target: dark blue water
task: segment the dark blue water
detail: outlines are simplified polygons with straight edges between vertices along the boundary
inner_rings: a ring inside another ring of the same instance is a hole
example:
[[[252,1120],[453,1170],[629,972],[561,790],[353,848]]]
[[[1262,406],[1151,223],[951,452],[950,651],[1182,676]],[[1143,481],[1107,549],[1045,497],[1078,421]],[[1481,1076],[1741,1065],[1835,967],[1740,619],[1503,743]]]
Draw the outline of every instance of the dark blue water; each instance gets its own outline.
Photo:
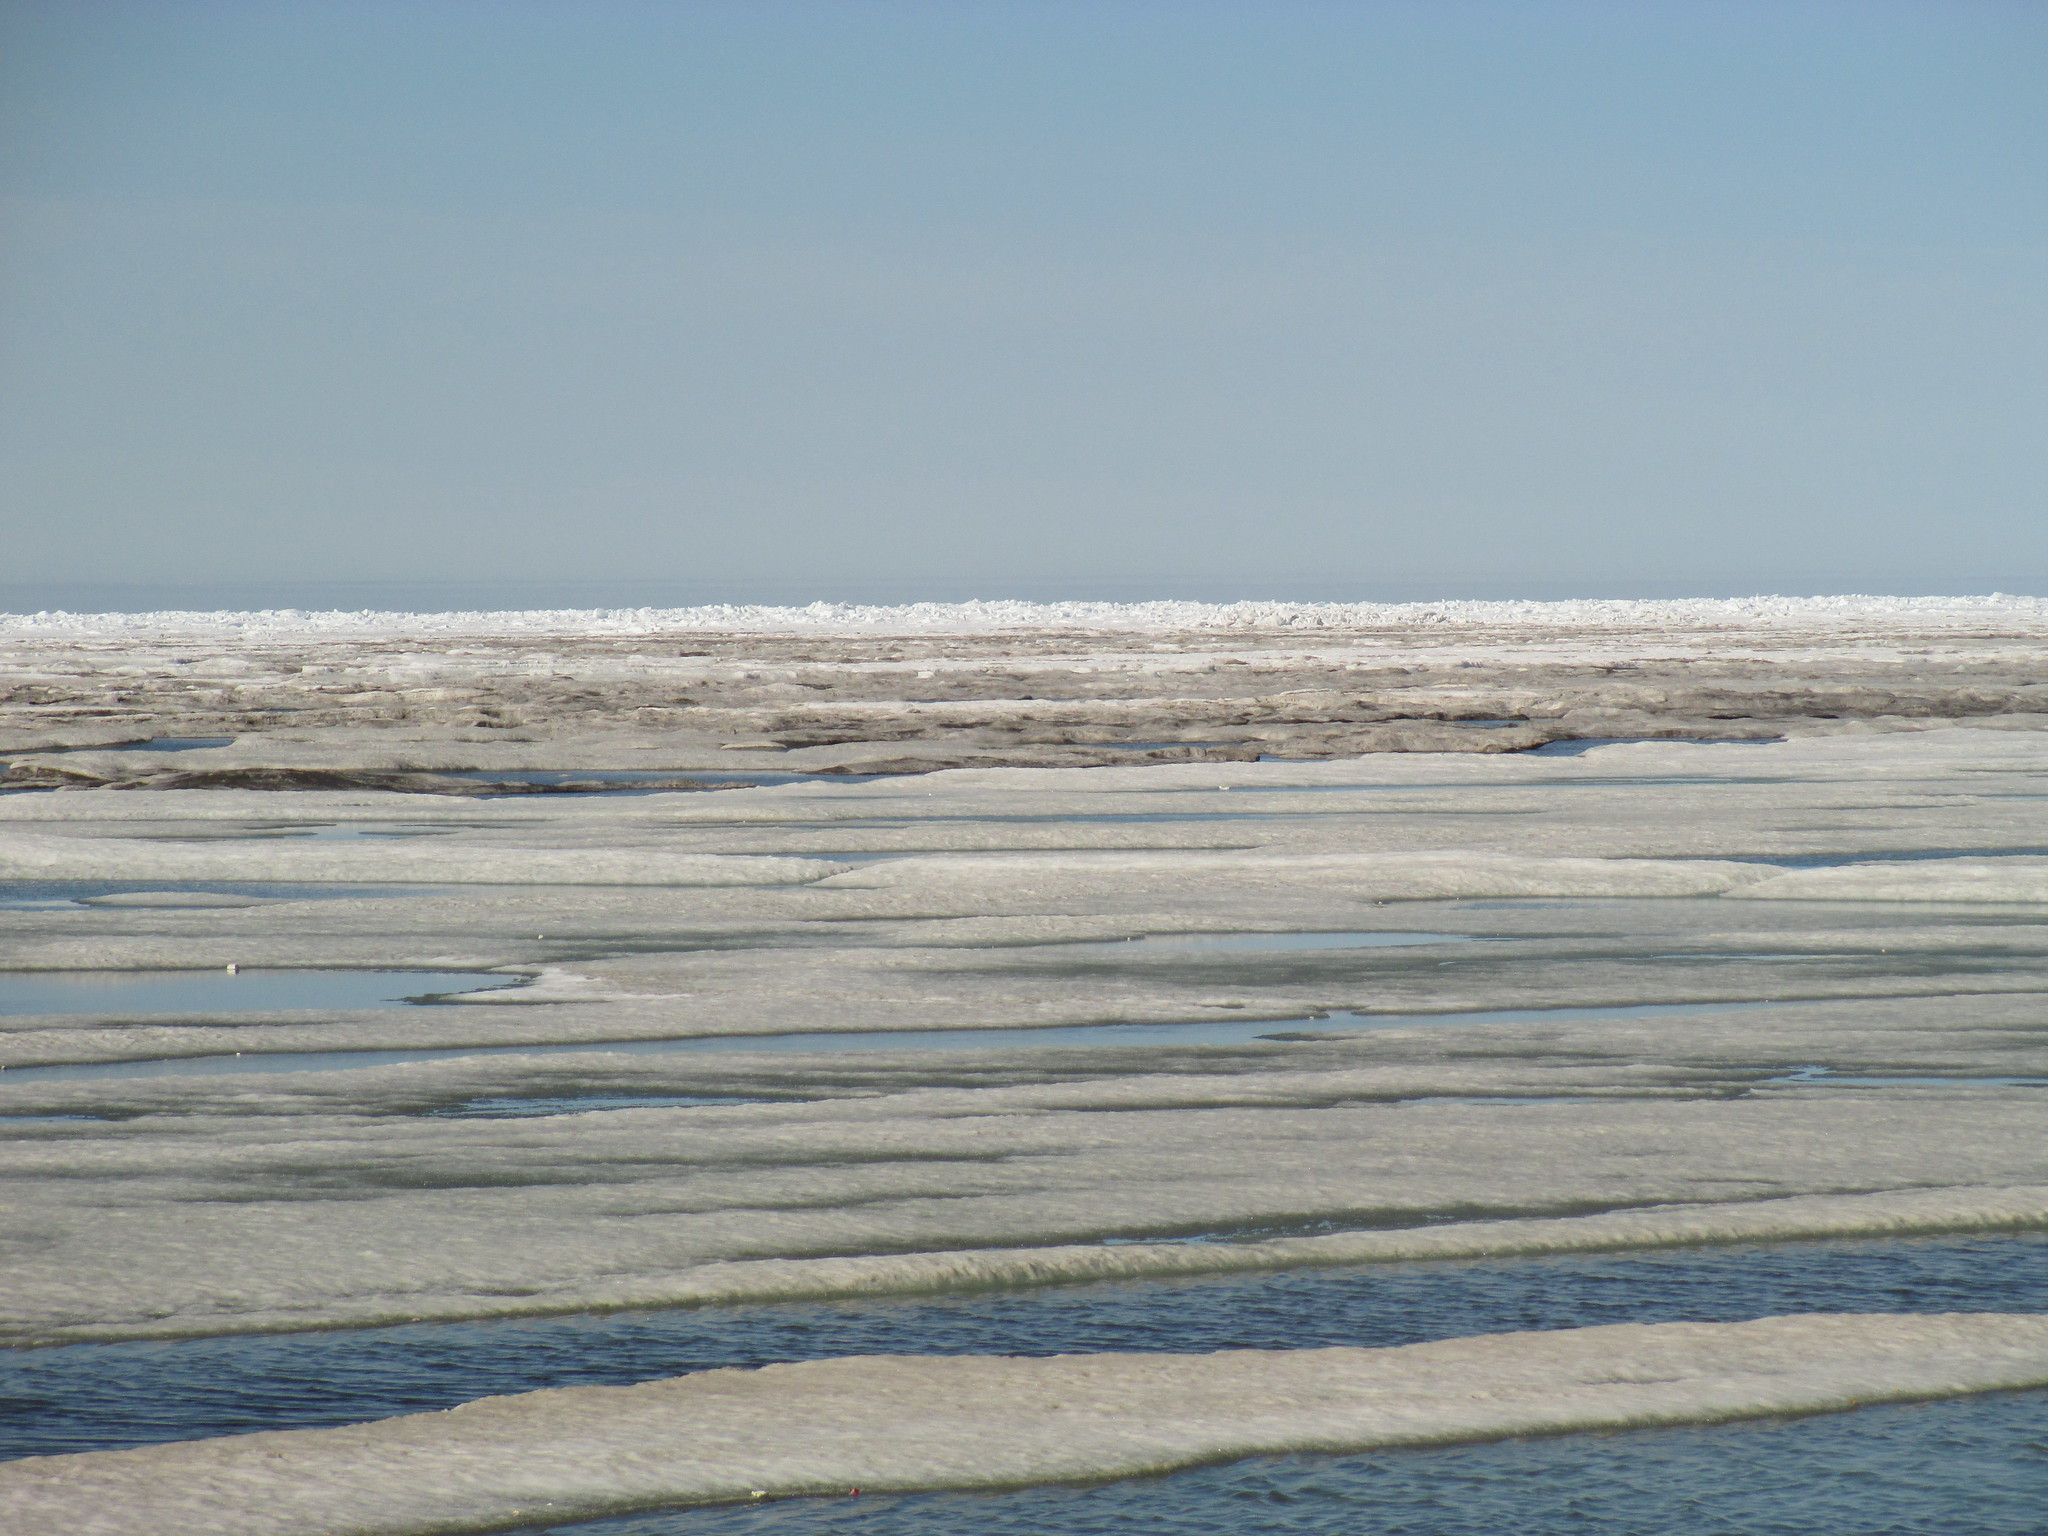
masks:
[[[1165,1352],[1395,1345],[1481,1333],[1674,1320],[1731,1321],[1795,1312],[2048,1311],[2048,1234],[1974,1238],[1813,1243],[1504,1261],[1388,1265],[855,1303],[708,1308],[167,1342],[74,1345],[0,1355],[0,1456],[121,1447],[273,1428],[320,1427],[446,1407],[482,1396],[559,1386],[623,1384],[719,1367],[875,1353],[1051,1355],[1066,1352]]]
[[[1890,1405],[1808,1419],[1520,1440],[1438,1449],[1259,1459],[1092,1487],[1046,1487],[987,1494],[930,1494],[794,1500],[633,1516],[544,1529],[565,1536],[983,1536],[1500,1536],[2038,1536],[2048,1529],[2048,1393],[2024,1391],[1927,1404]]]

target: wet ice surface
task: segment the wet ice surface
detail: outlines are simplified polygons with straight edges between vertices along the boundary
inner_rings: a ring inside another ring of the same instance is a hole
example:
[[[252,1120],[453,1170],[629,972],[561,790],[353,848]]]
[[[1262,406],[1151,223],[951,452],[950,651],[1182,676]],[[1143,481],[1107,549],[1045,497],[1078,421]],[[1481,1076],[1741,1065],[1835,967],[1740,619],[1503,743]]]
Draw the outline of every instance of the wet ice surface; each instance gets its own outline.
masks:
[[[433,823],[369,822],[339,823],[282,821],[272,822],[232,823],[174,832],[138,834],[172,842],[200,842],[273,838],[318,841],[340,841],[437,836],[490,826],[486,823],[439,822]]]
[[[625,1109],[722,1106],[770,1101],[759,1098],[734,1095],[717,1096],[592,1094],[583,1096],[483,1097],[466,1100],[431,1113],[448,1117],[469,1118],[524,1118]]]
[[[1241,745],[1237,742],[1224,740],[1161,740],[1155,741],[1097,740],[1076,742],[1072,745],[1117,750],[1142,751]]]
[[[662,792],[662,786],[699,786],[706,789],[766,787],[800,783],[846,784],[874,782],[880,775],[823,774],[769,770],[760,772],[711,770],[506,769],[502,770],[452,770],[444,776],[488,783],[518,783],[545,786],[594,786],[590,793]]]
[[[566,1536],[1055,1536],[1122,1536],[1137,1531],[1197,1536],[1489,1536],[1643,1536],[1647,1532],[1763,1536],[2038,1536],[2048,1485],[2041,1430],[2048,1394],[2037,1390],[1947,1402],[1871,1407],[1846,1415],[1704,1427],[1514,1440],[1482,1445],[1321,1457],[1259,1458],[1152,1479],[983,1494],[866,1495],[675,1511],[529,1529]]]
[[[1123,942],[1142,949],[1199,952],[1274,951],[1373,948],[1473,942],[1475,935],[1447,933],[1384,931],[1309,931],[1297,932],[1218,934],[1147,934]]]
[[[231,736],[191,737],[165,736],[98,750],[121,751],[175,752],[211,749],[231,746],[236,738]]]
[[[0,910],[90,910],[97,906],[112,908],[123,905],[217,907],[254,903],[366,897],[394,897],[421,894],[420,888],[383,885],[360,885],[335,882],[193,882],[21,880],[0,880]]]
[[[1599,748],[1612,746],[1680,742],[1687,745],[1704,746],[1759,746],[1775,744],[1781,737],[1622,737],[1573,738],[1551,742],[1529,749],[1527,755],[1549,757],[1579,757]]]
[[[70,748],[58,747],[37,747],[34,754],[71,751],[114,752],[179,752],[230,747],[237,738],[230,736],[161,736],[140,741],[109,745],[96,745]],[[25,753],[0,753],[0,763],[12,755],[30,755]]]
[[[308,970],[302,971],[0,972],[0,1015],[163,1013],[320,1008],[371,1008],[400,1005],[425,997],[517,985],[516,979],[480,972]]]
[[[1715,1002],[1579,1008],[1493,1010],[1467,1013],[1376,1015],[1336,1012],[1298,1020],[1223,1019],[1184,1024],[1121,1024],[937,1030],[885,1030],[767,1035],[714,1035],[689,1038],[417,1049],[274,1052],[9,1068],[0,1083],[134,1077],[339,1070],[480,1056],[612,1053],[635,1055],[985,1050],[989,1049],[1124,1048],[1242,1045],[1254,1041],[1308,1041],[1362,1030],[1444,1025],[1579,1021],[1730,1012],[1769,1004]],[[77,1010],[5,1008],[4,978],[0,978],[0,1011],[45,1012]],[[479,978],[465,973],[462,978],[473,989]],[[483,984],[510,985],[497,977]]]
[[[1889,1075],[1861,1075],[1837,1072],[1825,1067],[1809,1066],[1792,1073],[1765,1080],[1772,1083],[1849,1087],[1888,1087],[1911,1086],[1947,1087],[1966,1086],[2001,1087],[2025,1087],[2048,1086],[2048,1078],[1983,1075],[1974,1076],[1893,1074]]]
[[[1888,850],[1856,853],[1780,855],[1767,853],[1742,855],[1743,861],[1787,869],[1838,868],[1871,863],[1916,862],[1954,859],[2048,857],[2048,845],[2035,846]]]
[[[1033,1355],[1390,1346],[1477,1334],[1635,1322],[1732,1321],[1797,1312],[2027,1311],[2048,1308],[2048,1236],[2020,1235],[1972,1239],[1817,1243],[1491,1262],[1389,1265],[1186,1281],[1084,1285],[1055,1290],[881,1302],[712,1308],[155,1343],[80,1344],[0,1355],[0,1454],[9,1457],[112,1448],[265,1429],[322,1427],[452,1406],[478,1397],[562,1386],[616,1385],[723,1367],[868,1354]]]

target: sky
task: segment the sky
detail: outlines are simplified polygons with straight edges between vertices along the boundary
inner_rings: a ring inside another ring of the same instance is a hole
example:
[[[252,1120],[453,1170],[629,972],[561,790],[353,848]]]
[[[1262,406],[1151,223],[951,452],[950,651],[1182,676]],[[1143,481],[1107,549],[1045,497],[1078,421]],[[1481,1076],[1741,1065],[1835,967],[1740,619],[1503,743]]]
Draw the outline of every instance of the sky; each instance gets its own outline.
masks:
[[[0,606],[447,606],[1008,597],[1345,599],[2048,591],[2048,5],[1984,1],[1150,0],[0,0]]]

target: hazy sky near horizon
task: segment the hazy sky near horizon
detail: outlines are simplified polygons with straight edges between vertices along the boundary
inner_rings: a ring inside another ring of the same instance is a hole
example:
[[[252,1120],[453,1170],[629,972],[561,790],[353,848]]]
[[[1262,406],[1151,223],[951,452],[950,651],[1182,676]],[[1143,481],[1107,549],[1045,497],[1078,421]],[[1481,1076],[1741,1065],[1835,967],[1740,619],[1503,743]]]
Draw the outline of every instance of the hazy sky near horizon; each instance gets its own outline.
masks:
[[[321,582],[453,582],[779,596],[1443,596],[2048,591],[2048,7],[2029,2],[1151,0],[0,0],[0,584],[201,583],[283,593]]]

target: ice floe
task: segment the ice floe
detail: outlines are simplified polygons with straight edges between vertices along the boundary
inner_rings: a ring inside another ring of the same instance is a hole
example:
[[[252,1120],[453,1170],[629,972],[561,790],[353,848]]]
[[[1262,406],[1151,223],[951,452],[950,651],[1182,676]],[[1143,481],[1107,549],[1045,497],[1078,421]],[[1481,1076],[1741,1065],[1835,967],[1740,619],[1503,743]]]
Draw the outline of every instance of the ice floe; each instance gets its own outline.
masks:
[[[142,1449],[27,1459],[0,1467],[0,1488],[18,1536],[89,1536],[147,1529],[155,1536],[329,1536],[339,1528],[374,1536],[487,1530],[683,1504],[897,1489],[984,1488],[1133,1476],[1261,1454],[1443,1444],[1535,1434],[1723,1422],[2048,1384],[2048,1317],[1998,1314],[1791,1316],[1736,1323],[1664,1323],[1480,1336],[1393,1348],[1029,1358],[869,1356],[710,1372],[623,1387],[566,1388],[479,1400],[452,1410],[336,1429],[262,1433]]]
[[[1999,730],[1923,728],[1893,692],[1858,697],[1885,734],[1806,736],[1764,746],[1592,745],[1570,757],[1447,751],[1313,761],[964,768],[871,783],[462,803],[368,790],[81,790],[0,799],[0,873],[26,903],[5,910],[6,964],[17,972],[424,968],[538,978],[515,994],[386,1010],[95,1007],[0,1019],[1,1329],[11,1344],[63,1345],[615,1310],[935,1294],[1398,1261],[1642,1250],[1808,1238],[2048,1230],[2048,737],[2019,727],[2032,683],[2003,681]],[[1268,1450],[1809,1410],[2035,1381],[2038,1322],[1789,1320],[1747,1332],[1559,1335],[1430,1347],[1485,1385],[1416,1388],[1429,1401],[1396,1424],[1380,1398],[1349,1396],[1349,1356],[1280,1355],[1134,1367],[1119,1359],[838,1363],[745,1377],[769,1428],[794,1435],[845,1383],[859,1444],[812,1420],[809,1442],[677,1441],[723,1388],[705,1377],[628,1395],[535,1397],[333,1434],[267,1437],[0,1471],[64,1529],[464,1529],[624,1506],[826,1488],[1098,1476]],[[515,722],[390,745],[366,727],[213,750],[253,767],[384,755],[394,763],[541,775],[726,750],[709,732],[665,746],[658,731],[517,739]],[[2008,604],[1830,605],[1696,612],[1725,637],[1835,629],[1844,647],[1954,625],[1959,645],[2034,611]],[[403,718],[468,618],[395,644],[359,706]],[[996,680],[932,705],[964,730],[1050,729],[1033,711],[1066,704]],[[211,633],[257,637],[275,622],[310,668],[322,638],[383,620],[230,620]],[[1554,621],[1549,610],[1379,617],[1417,632]],[[1014,1419],[969,1414],[919,1448],[927,1405],[985,1389]],[[803,688],[691,661],[794,717]],[[845,703],[846,730],[899,729],[922,705]],[[1059,730],[1100,742],[1114,696],[1078,700]],[[1526,702],[1435,692],[1430,707],[1477,721]],[[1579,619],[1613,648],[1644,610],[1590,608]],[[1282,716],[1352,709],[1342,689],[1256,708]],[[509,677],[542,676],[544,646],[482,659]],[[1059,615],[942,614],[932,624],[1080,623]],[[1687,1339],[1692,1354],[1631,1355],[1636,1338]],[[1188,664],[1175,640],[1115,663]],[[1143,1454],[1095,1431],[1098,1397]],[[1380,1354],[1356,1382],[1412,1379]]]

